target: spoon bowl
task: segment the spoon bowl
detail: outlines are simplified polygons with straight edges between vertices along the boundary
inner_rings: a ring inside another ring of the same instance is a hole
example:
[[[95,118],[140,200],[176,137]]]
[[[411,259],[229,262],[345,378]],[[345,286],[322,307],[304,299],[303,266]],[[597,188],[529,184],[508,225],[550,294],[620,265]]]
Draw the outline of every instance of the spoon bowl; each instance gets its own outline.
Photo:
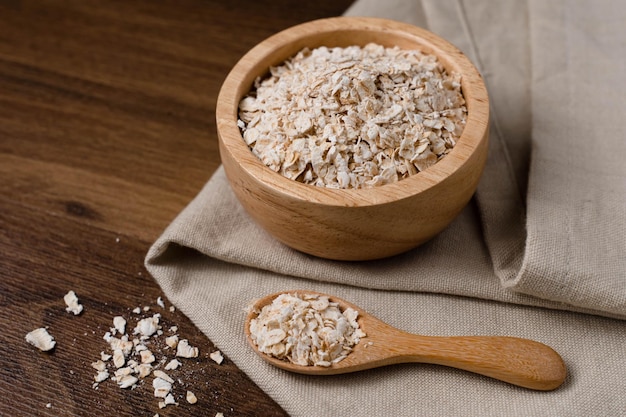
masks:
[[[547,345],[528,339],[506,336],[427,336],[408,333],[393,327],[366,312],[357,306],[337,297],[310,291],[286,291],[265,296],[254,303],[245,320],[245,332],[249,343],[256,353],[272,365],[291,372],[313,375],[330,375],[354,372],[398,363],[424,363],[441,365],[469,371],[530,389],[546,391],[555,389],[562,384],[566,376],[566,368],[560,355]],[[250,321],[255,318],[263,307],[269,304],[281,293],[326,295],[331,302],[337,302],[341,311],[351,308],[359,312],[357,320],[360,327],[366,334],[346,358],[328,367],[299,365],[273,357],[259,351],[250,334]]]

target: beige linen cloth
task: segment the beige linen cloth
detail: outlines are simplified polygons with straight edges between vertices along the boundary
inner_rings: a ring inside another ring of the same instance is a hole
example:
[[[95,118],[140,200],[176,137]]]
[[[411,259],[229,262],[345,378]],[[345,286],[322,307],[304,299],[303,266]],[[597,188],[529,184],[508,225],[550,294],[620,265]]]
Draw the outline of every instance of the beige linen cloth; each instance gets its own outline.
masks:
[[[287,249],[253,224],[231,193],[221,168],[188,206],[171,224],[147,254],[146,265],[166,294],[221,350],[293,416],[458,416],[626,416],[626,297],[626,3],[619,1],[579,1],[399,0],[389,1],[359,0],[346,13],[392,18],[425,27],[451,41],[473,60],[485,78],[491,98],[492,123],[489,161],[474,200],[441,235],[420,248],[390,259],[372,262],[346,263],[322,260]],[[543,394],[461,371],[430,365],[407,364],[335,377],[309,377],[287,373],[267,365],[250,350],[243,335],[244,310],[249,301],[272,292],[293,289],[312,289],[344,297],[400,329],[417,333],[439,335],[509,335],[534,339],[554,347],[563,357],[570,373],[563,387]]]

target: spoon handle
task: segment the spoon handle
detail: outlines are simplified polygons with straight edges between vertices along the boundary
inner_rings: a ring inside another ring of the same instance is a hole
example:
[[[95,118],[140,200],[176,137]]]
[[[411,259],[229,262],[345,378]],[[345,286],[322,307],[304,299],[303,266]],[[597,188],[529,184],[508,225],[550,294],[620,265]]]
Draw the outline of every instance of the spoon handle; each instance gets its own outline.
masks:
[[[553,349],[541,343],[531,340],[521,338],[502,336],[463,336],[449,337],[421,336],[406,333],[404,337],[397,340],[404,348],[401,355],[405,361],[437,364],[465,370],[490,377],[527,388],[546,391],[554,389],[562,384],[566,376],[566,368],[562,359]]]

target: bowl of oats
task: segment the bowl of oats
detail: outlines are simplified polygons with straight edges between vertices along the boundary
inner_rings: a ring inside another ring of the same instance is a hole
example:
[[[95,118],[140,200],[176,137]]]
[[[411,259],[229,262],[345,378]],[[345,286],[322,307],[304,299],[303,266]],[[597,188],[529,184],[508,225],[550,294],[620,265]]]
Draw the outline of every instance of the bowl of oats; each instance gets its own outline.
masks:
[[[405,23],[379,18],[339,17],[311,21],[282,31],[261,42],[242,57],[224,81],[217,100],[216,117],[221,159],[229,183],[239,201],[253,219],[272,236],[293,249],[322,258],[347,261],[370,260],[393,256],[417,247],[439,234],[463,209],[475,191],[487,158],[489,111],[488,96],[482,77],[468,58],[449,42],[425,30]]]

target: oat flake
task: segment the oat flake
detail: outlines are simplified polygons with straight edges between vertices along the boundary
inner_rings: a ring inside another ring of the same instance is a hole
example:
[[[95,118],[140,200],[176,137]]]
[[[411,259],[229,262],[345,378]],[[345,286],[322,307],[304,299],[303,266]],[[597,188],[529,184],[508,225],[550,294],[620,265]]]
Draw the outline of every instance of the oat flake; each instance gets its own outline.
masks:
[[[26,334],[25,339],[26,341],[37,348],[42,351],[50,351],[55,347],[56,343],[53,336],[49,334],[46,328],[38,328]]]

